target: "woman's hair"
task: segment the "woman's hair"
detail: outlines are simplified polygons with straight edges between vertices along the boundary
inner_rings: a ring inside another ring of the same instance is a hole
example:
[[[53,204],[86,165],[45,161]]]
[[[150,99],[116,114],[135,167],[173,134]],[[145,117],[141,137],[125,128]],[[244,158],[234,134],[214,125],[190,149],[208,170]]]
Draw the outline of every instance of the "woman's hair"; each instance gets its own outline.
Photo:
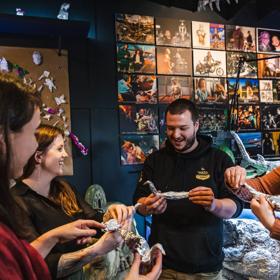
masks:
[[[77,202],[76,196],[74,192],[67,182],[56,178],[51,181],[49,197],[53,202],[60,206],[67,215],[72,216],[77,213],[82,211],[79,206]],[[57,137],[60,135],[64,138],[64,132],[57,127],[52,126],[48,125],[40,125],[35,134],[38,143],[38,147],[35,153],[38,152],[43,153],[41,154],[47,153],[48,149],[55,139]],[[28,178],[33,173],[37,163],[35,158],[35,154],[29,159],[29,160],[24,168],[22,179]]]
[[[0,189],[1,193],[0,198],[0,221],[4,223],[14,230],[14,232],[20,236],[22,236],[22,225],[17,224],[16,213],[16,204],[10,192],[10,182],[12,178],[12,169],[11,160],[12,150],[9,138],[9,133],[12,132],[20,133],[23,126],[27,124],[32,118],[36,107],[41,107],[41,100],[39,95],[36,90],[24,84],[19,80],[14,77],[7,74],[0,73],[0,150]]]

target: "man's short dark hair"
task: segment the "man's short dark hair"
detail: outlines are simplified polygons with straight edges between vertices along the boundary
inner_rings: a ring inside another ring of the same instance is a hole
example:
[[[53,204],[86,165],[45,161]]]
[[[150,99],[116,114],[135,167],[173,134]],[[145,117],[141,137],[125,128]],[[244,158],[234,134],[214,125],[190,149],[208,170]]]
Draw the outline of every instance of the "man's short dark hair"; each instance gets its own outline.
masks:
[[[198,121],[199,117],[199,115],[198,110],[196,106],[192,101],[185,99],[181,99],[178,99],[169,104],[165,112],[165,117],[166,119],[167,113],[173,114],[171,115],[177,114],[181,114],[185,112],[185,111],[189,111],[191,114],[191,115],[193,122],[194,122]]]

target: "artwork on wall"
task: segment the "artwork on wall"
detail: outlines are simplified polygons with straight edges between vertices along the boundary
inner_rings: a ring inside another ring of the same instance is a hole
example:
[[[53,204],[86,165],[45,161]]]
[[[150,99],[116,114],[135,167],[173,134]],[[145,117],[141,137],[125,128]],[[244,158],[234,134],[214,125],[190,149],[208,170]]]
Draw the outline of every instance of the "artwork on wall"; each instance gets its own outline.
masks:
[[[159,45],[166,46],[187,47],[191,47],[191,22],[184,19],[157,18],[155,19],[156,23],[155,25],[156,31],[156,44]]]
[[[256,79],[241,79],[239,80],[238,93],[239,99],[238,99],[240,103],[258,103],[259,101],[259,87],[258,82],[260,82]],[[234,88],[236,83],[236,79],[228,79],[228,92],[231,96],[234,92]]]
[[[257,38],[258,38],[257,42],[258,42],[257,46],[258,52],[280,52],[280,30],[266,29],[261,28],[257,28]]]
[[[157,73],[159,74],[172,75],[191,75],[192,73],[192,59],[191,50],[186,48],[161,47],[157,47]]]
[[[266,105],[262,107],[262,129],[265,130],[273,130],[280,129],[280,105]]]
[[[175,100],[179,98],[192,99],[193,91],[192,77],[172,76],[159,76],[158,79],[158,85],[159,103],[170,103]]]
[[[227,92],[226,79],[224,78],[204,78],[200,77],[202,78],[194,78],[194,99],[196,103],[222,103],[226,104],[228,101],[228,96]]]
[[[62,55],[59,56],[56,49],[11,47],[5,46],[0,46],[0,72],[8,72],[23,80],[23,82],[35,88],[40,92],[43,104],[41,118],[41,123],[57,126],[66,132],[71,132],[70,98],[69,91],[68,64],[68,54],[67,50],[62,50]],[[66,136],[66,150],[69,156],[65,161],[64,174],[67,175],[73,175],[72,147],[70,138]]]
[[[125,136],[122,136],[120,140],[121,152],[121,164],[124,165],[128,165],[143,164],[147,156],[159,148],[159,139],[158,135],[129,135]]]
[[[258,152],[270,156],[279,156],[279,150],[275,134],[278,139],[280,131],[280,122],[277,117],[280,113],[280,58],[269,58],[276,55],[280,31],[269,29],[195,21],[182,18],[164,18],[139,15],[116,14],[116,46],[117,81],[119,121],[119,132],[122,137],[133,137],[137,146],[141,136],[151,137],[158,136],[160,145],[164,145],[166,137],[166,130],[164,113],[167,105],[178,98],[183,98],[194,101],[200,111],[200,133],[212,136],[213,144],[217,146],[228,146],[231,141],[227,131],[228,111],[237,81],[238,63],[242,58],[245,62],[240,70],[239,81],[237,87],[238,107],[231,111],[248,149],[254,157]],[[126,160],[122,146],[123,142],[120,147],[122,154],[122,164],[127,165],[140,164],[137,160]],[[269,151],[267,136],[273,140],[274,152]]]
[[[241,51],[256,52],[256,37],[255,28],[251,27],[247,27],[235,25],[226,25],[226,49],[229,50]]]
[[[118,73],[118,101],[125,103],[157,103],[158,94],[157,87],[157,81],[156,76],[150,75],[142,75],[123,73]]]
[[[201,50],[193,50],[193,59],[194,75],[197,76],[205,76],[218,77],[222,77],[226,76],[226,61],[225,52],[223,51]]]
[[[256,58],[256,54],[254,53],[234,52],[227,52],[227,76],[230,77],[237,77],[238,67],[240,58],[245,59],[245,63],[244,61],[242,68],[240,70],[240,77],[255,78],[257,78],[257,61],[249,61],[250,60],[255,60]]]
[[[123,134],[136,133],[141,134],[154,133],[158,133],[158,113],[156,108],[152,106],[146,105],[119,105],[120,125],[120,132]]]
[[[221,50],[225,50],[225,26],[222,24],[210,23],[210,48],[213,49]]]
[[[280,58],[271,58],[269,59],[259,60],[258,63],[258,77],[261,78],[280,78]],[[258,54],[257,57],[259,59],[264,58],[268,58],[274,56],[272,55],[262,54]]]
[[[200,125],[199,129],[200,133],[225,130],[227,126],[227,109],[226,109],[222,107],[214,107],[216,108],[204,106],[200,106],[199,109],[199,121]]]
[[[149,16],[134,15],[122,14],[116,14],[115,21],[116,35],[117,41],[120,41],[130,43],[138,43],[153,44],[155,43],[154,30],[154,18]]]
[[[192,21],[192,36],[193,48],[199,48],[210,49],[210,23],[204,22],[202,22]]]

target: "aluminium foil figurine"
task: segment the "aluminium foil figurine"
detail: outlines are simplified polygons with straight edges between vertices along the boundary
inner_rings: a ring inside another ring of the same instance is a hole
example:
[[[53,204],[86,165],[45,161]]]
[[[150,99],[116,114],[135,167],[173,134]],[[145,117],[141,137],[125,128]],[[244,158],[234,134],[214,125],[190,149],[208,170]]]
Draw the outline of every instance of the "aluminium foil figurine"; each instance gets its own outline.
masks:
[[[189,194],[189,192],[181,191],[183,192],[173,192],[175,191],[163,192],[163,193],[157,190],[154,185],[150,180],[148,180],[143,184],[148,186],[153,194],[157,195],[166,199],[172,200],[176,200],[188,198]]]
[[[123,239],[124,241],[131,250],[136,251],[140,254],[141,258],[141,262],[149,264],[152,260],[152,254],[156,247],[157,248],[164,254],[165,254],[164,250],[161,244],[158,243],[154,245],[150,248],[146,240],[141,236],[125,229],[122,229],[120,224],[118,224],[117,220],[113,219],[111,219],[104,223],[105,227],[106,226],[104,230],[106,232],[111,232],[118,231]]]
[[[37,50],[35,50],[32,54],[32,58],[33,62],[35,65],[39,65],[42,64],[43,59],[41,53]]]
[[[267,201],[272,205],[274,209],[279,211],[280,209],[280,195],[273,195],[265,194],[255,190],[254,188],[249,185],[249,184],[246,183],[240,187],[241,189],[237,194],[236,192],[235,194],[240,198],[245,201],[250,202],[252,198],[254,198],[259,199],[257,198],[261,195],[264,195]],[[246,197],[246,200],[241,194],[239,197],[238,193],[239,193],[242,194],[242,187],[243,188],[247,190],[248,190],[251,196],[252,197]]]
[[[264,174],[279,166],[280,166],[280,161],[267,161],[263,156],[258,154],[257,156],[257,160],[251,158],[247,152],[245,147],[242,141],[237,133],[233,131],[230,131],[230,132],[236,143],[237,144],[241,154],[242,159],[241,162],[241,166],[245,168],[245,169],[251,167],[255,170],[256,176],[259,176]]]

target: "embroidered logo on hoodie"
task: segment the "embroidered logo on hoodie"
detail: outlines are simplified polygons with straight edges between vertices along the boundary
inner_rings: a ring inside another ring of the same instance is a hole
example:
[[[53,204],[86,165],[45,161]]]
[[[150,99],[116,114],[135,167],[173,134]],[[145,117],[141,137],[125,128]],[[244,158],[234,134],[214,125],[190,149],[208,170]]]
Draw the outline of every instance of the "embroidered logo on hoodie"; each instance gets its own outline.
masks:
[[[202,167],[200,171],[197,171],[196,178],[198,180],[202,180],[202,181],[206,180],[210,178],[210,173],[209,175],[208,171],[203,168]]]

